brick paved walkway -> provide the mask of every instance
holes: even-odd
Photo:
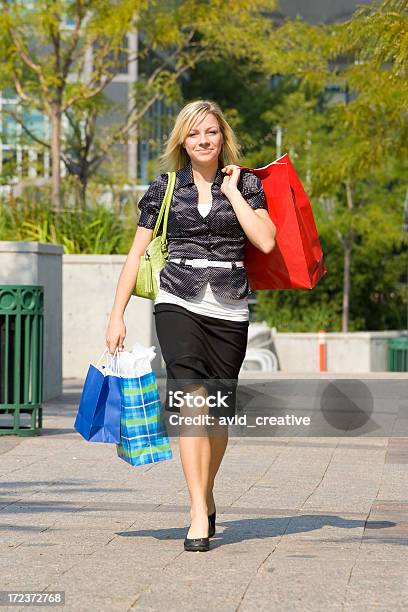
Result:
[[[215,488],[218,530],[208,553],[187,553],[182,548],[189,521],[188,495],[179,458],[177,439],[171,438],[175,459],[137,469],[118,459],[114,445],[86,443],[73,429],[81,381],[65,380],[65,394],[57,400],[46,403],[43,436],[28,438],[0,436],[0,571],[2,590],[65,590],[65,609],[79,611],[175,610],[260,611],[406,611],[408,602],[408,438],[293,438],[255,439],[231,438]]]

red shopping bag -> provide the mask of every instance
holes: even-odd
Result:
[[[294,167],[286,154],[266,166],[256,169],[240,166],[240,168],[251,170],[261,179],[270,217],[277,228],[274,249],[270,254],[263,253],[247,239],[245,247],[244,262],[251,290],[274,289],[312,289],[318,281],[327,272],[323,260],[323,255],[310,203]]]

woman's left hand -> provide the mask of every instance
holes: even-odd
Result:
[[[220,188],[223,194],[228,197],[228,194],[234,192],[238,189],[237,186],[240,177],[240,173],[241,169],[236,165],[230,164],[221,169],[225,174],[223,181]]]

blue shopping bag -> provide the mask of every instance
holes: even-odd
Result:
[[[106,348],[97,365],[90,364],[83,388],[79,407],[75,422],[73,427],[88,441],[93,442],[116,443],[120,441],[121,388],[119,375],[106,374],[97,367],[107,350]]]
[[[122,400],[121,417],[121,437],[120,442],[117,446],[117,453],[120,458],[134,466],[147,464],[173,458],[170,442],[166,429],[158,387],[155,373],[152,371],[141,376],[132,378],[126,377],[120,378]]]

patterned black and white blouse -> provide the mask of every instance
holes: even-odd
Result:
[[[224,261],[237,261],[244,260],[244,248],[247,239],[230,202],[220,189],[224,176],[219,165],[212,187],[212,205],[209,214],[203,217],[198,210],[198,189],[194,182],[191,160],[185,166],[177,171],[173,197],[169,211],[167,231],[169,258],[204,259]],[[221,268],[210,267],[198,268],[168,261],[160,273],[160,288],[186,299],[194,298],[208,281],[213,292],[223,298],[241,299],[247,296],[250,289],[245,267]],[[163,173],[154,179],[138,204],[140,214],[138,225],[150,229],[154,228],[165,193],[168,179],[167,173]],[[243,197],[253,209],[263,208],[267,210],[267,206],[261,180],[249,170],[241,170],[240,176],[237,186]]]

